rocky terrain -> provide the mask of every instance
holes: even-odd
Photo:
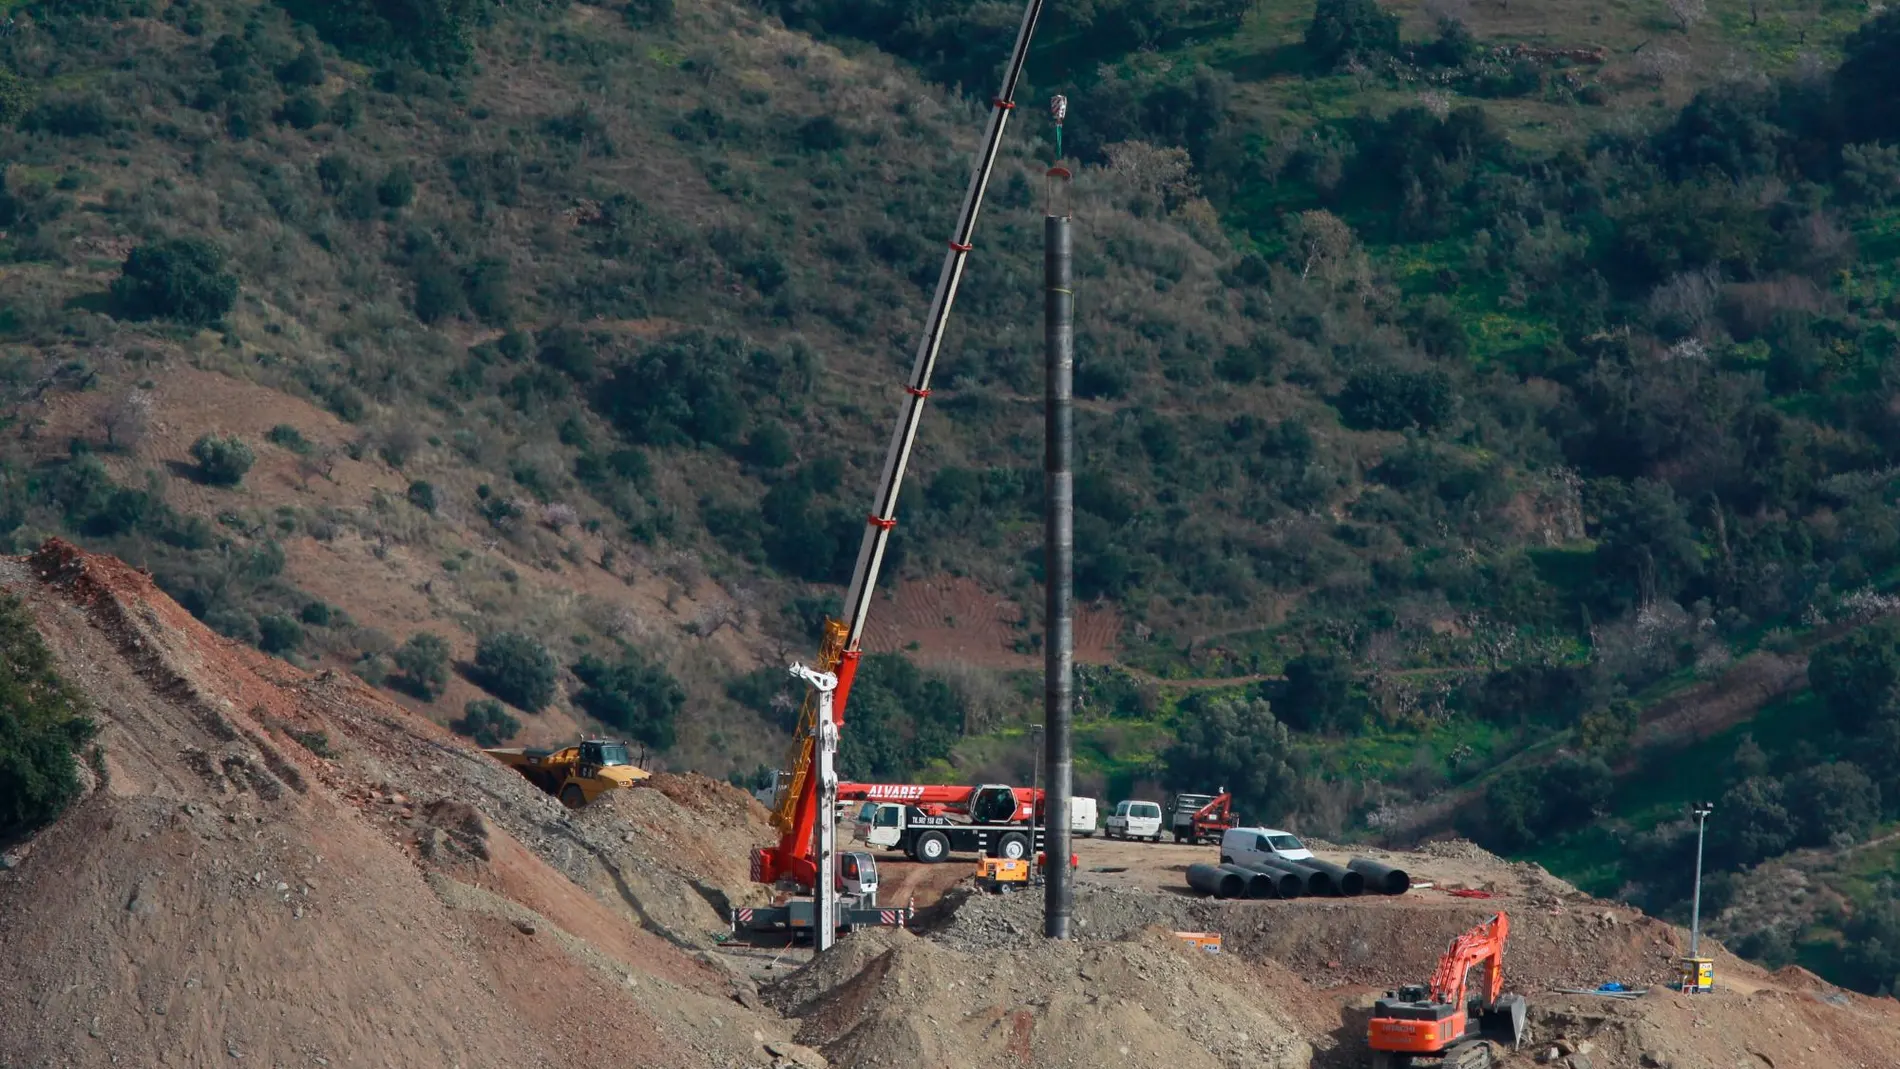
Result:
[[[958,865],[888,865],[891,885],[947,894],[918,929],[857,932],[821,961],[796,948],[736,946],[723,919],[730,903],[763,899],[747,877],[747,850],[769,836],[764,810],[742,792],[693,774],[663,774],[574,814],[461,741],[346,676],[306,673],[209,632],[129,566],[52,540],[31,557],[0,560],[0,588],[24,598],[66,677],[83,691],[102,729],[85,796],[55,823],[0,857],[0,1065],[549,1066],[591,1061],[659,1067],[894,1066],[959,1069],[1001,1065],[1282,1069],[1359,1066],[1370,1000],[1389,985],[1424,980],[1448,939],[1502,907],[1514,918],[1506,982],[1531,998],[1535,1042],[1508,1063],[1689,1068],[1889,1066],[1900,1041],[1900,1007],[1841,991],[1793,969],[1770,975],[1718,951],[1720,991],[1696,998],[1662,988],[1686,942],[1681,931],[1460,843],[1401,858],[1422,885],[1403,897],[1219,903],[1186,894],[1179,873],[1208,848],[1083,842],[1075,942],[1057,946],[1040,940],[1039,895],[975,895]],[[1628,1001],[1561,993],[1613,980],[1646,994]],[[1172,936],[1174,930],[1220,931],[1225,952],[1211,956]]]

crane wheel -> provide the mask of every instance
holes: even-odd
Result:
[[[581,788],[574,784],[567,784],[560,792],[560,800],[568,809],[580,809],[585,803],[585,795]]]
[[[929,832],[918,839],[916,847],[916,858],[920,863],[936,863],[944,860],[949,852],[947,838],[938,832]]]
[[[1011,833],[1003,836],[998,843],[999,856],[1008,860],[1020,860],[1028,857],[1029,849],[1027,838],[1019,834]]]

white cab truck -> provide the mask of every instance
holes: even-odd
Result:
[[[1282,830],[1260,827],[1231,828],[1223,833],[1220,849],[1221,862],[1252,866],[1271,856],[1286,861],[1301,861],[1310,859],[1314,856],[1296,836]]]
[[[1152,842],[1159,842],[1162,831],[1162,809],[1159,803],[1140,800],[1125,800],[1118,803],[1112,815],[1107,818],[1104,828],[1104,838],[1146,839]]]
[[[1098,807],[1096,798],[1076,796],[1071,798],[1070,827],[1072,835],[1091,839],[1096,834],[1098,825]]]
[[[859,810],[853,837],[869,846],[900,852],[913,861],[937,864],[954,853],[977,854],[1009,860],[1025,860],[1044,847],[1044,829],[1029,822],[971,823],[953,816],[929,812],[921,807],[885,802],[867,802]]]

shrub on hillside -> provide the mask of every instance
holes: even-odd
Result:
[[[1494,850],[1511,851],[1523,849],[1543,837],[1581,826],[1594,819],[1599,808],[1607,801],[1615,782],[1608,767],[1601,759],[1566,756],[1540,768],[1514,769],[1495,778],[1487,789],[1483,826],[1475,830],[1478,840]]]
[[[292,652],[300,646],[304,637],[303,627],[294,619],[281,614],[266,614],[258,619],[258,647],[266,653],[279,654]]]
[[[450,650],[445,640],[431,633],[423,632],[412,635],[393,655],[393,661],[400,674],[392,682],[401,689],[423,700],[433,700],[441,695],[449,680]]]
[[[852,729],[842,734],[838,764],[853,777],[899,778],[911,775],[928,764],[947,757],[961,736],[967,719],[966,710],[956,691],[942,678],[919,668],[900,653],[865,656],[851,694]]]
[[[307,455],[313,452],[313,445],[296,428],[287,424],[279,424],[272,427],[266,434],[266,439],[273,444],[300,455]]]
[[[81,697],[56,673],[54,663],[25,606],[15,597],[0,598],[0,842],[36,829],[57,817],[81,791],[75,755],[95,733],[95,724],[83,714]]]
[[[195,326],[207,325],[221,319],[234,305],[239,289],[238,279],[226,270],[226,256],[218,246],[203,238],[183,237],[155,242],[135,248],[124,262],[121,275],[111,286],[111,295],[117,312],[131,318],[164,318]]]
[[[1817,650],[1811,657],[1808,673],[1811,684],[1843,729],[1857,734],[1893,715],[1895,687],[1900,684],[1900,622],[1883,619]]]
[[[1348,666],[1336,656],[1328,653],[1302,654],[1287,663],[1285,686],[1274,702],[1279,719],[1303,731],[1352,734],[1364,723],[1367,703],[1355,691],[1353,674]]]
[[[1448,420],[1455,409],[1456,399],[1449,375],[1436,369],[1415,372],[1386,367],[1355,371],[1348,379],[1336,405],[1348,424],[1360,429],[1401,430],[1414,427],[1423,431],[1432,430]]]
[[[1292,765],[1293,751],[1289,729],[1275,717],[1268,702],[1260,699],[1210,701],[1198,714],[1185,718],[1176,743],[1162,755],[1167,785],[1184,790],[1206,790],[1208,785],[1222,785],[1233,794],[1236,805],[1254,819],[1275,820],[1286,812],[1296,795],[1298,777]]]
[[[1399,18],[1381,9],[1375,0],[1318,0],[1314,16],[1305,35],[1306,47],[1318,68],[1328,71],[1350,57],[1365,59],[1397,52],[1399,45]]]
[[[472,57],[472,30],[496,7],[494,0],[279,0],[292,16],[314,27],[323,38],[345,54],[367,61],[409,61],[424,69],[441,73],[459,68]]]
[[[506,711],[500,702],[490,699],[480,699],[467,703],[463,717],[450,723],[451,730],[474,740],[479,745],[485,747],[500,746],[522,730],[520,722]]]
[[[279,120],[298,130],[309,130],[325,120],[327,111],[322,102],[312,94],[306,92],[296,94],[288,98],[278,114]]]
[[[30,112],[34,101],[34,93],[32,87],[12,71],[0,67],[0,125],[11,126]]]
[[[474,664],[477,683],[503,701],[529,712],[538,712],[554,698],[557,675],[556,665],[546,647],[530,636],[517,632],[501,632],[482,639],[478,645]]]
[[[306,88],[321,85],[325,80],[325,73],[321,57],[314,48],[306,45],[297,56],[277,69],[276,76],[281,84],[290,88]]]
[[[673,676],[632,649],[623,649],[618,660],[610,662],[588,653],[573,668],[584,687],[574,697],[575,704],[590,715],[627,733],[632,738],[658,749],[670,749],[675,739],[674,721],[685,700],[685,692]]]
[[[407,165],[399,163],[391,168],[376,186],[376,194],[378,202],[385,207],[398,210],[406,207],[415,199],[416,187],[413,177]]]
[[[628,0],[624,10],[625,18],[629,25],[637,29],[642,29],[672,23],[675,12],[675,0]]]
[[[113,128],[115,121],[107,100],[95,91],[81,94],[59,94],[45,98],[20,121],[24,129],[66,137],[87,137],[105,134]]]
[[[255,454],[243,441],[234,436],[228,437],[206,434],[197,439],[190,448],[190,454],[198,466],[197,473],[199,480],[210,485],[237,486],[255,462]]]

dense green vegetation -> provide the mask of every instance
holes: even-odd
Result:
[[[76,692],[57,674],[51,654],[39,634],[27,608],[14,596],[0,600],[0,844],[33,830],[57,817],[80,793],[79,752],[97,731]]]
[[[491,699],[481,699],[467,703],[463,716],[451,722],[450,727],[460,734],[470,737],[481,747],[498,747],[521,730],[521,724],[501,703]]]
[[[477,648],[473,669],[480,686],[508,703],[529,712],[539,712],[553,700],[558,679],[556,665],[546,646],[532,637],[518,632],[497,632],[482,639]]]

